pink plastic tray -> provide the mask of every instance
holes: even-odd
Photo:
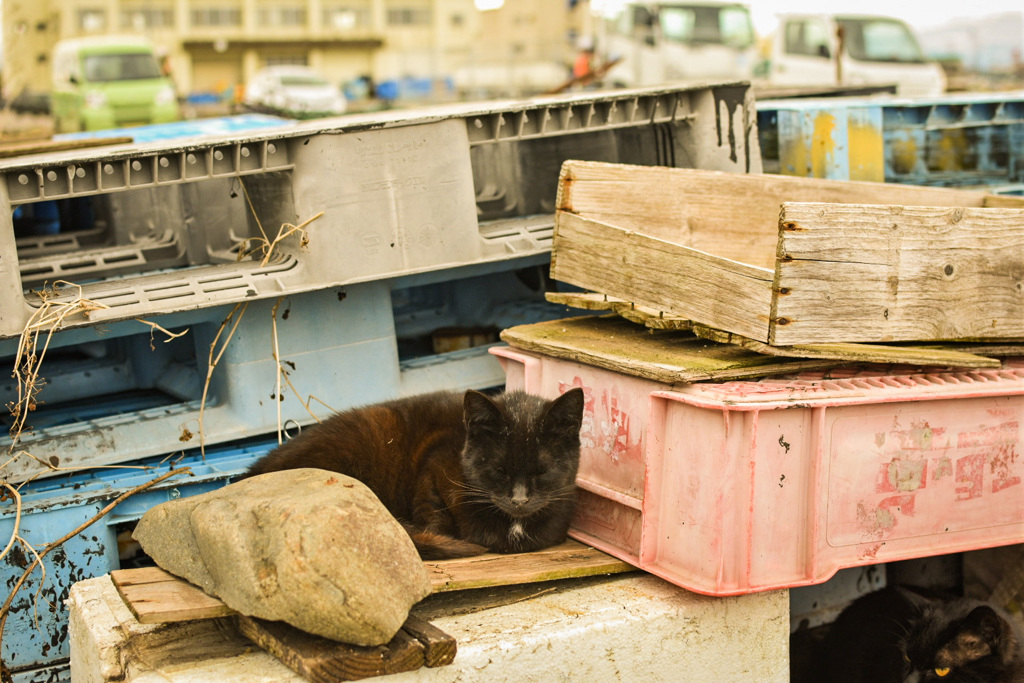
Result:
[[[864,372],[770,380],[672,386],[503,346],[492,350],[506,368],[507,386],[553,397],[573,386],[583,387],[586,397],[579,485],[581,491],[572,536],[687,589],[711,595],[731,595],[824,582],[841,568],[1024,542],[1024,445],[1020,426],[1024,420],[1024,361],[1008,361],[1001,370],[939,373],[912,372],[890,375]]]

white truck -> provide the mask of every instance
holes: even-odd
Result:
[[[605,18],[598,31],[596,48],[606,62],[616,61],[603,78],[604,86],[633,87],[692,81],[750,80],[757,60],[755,33],[748,6],[740,3],[699,0],[694,2],[629,2],[613,15]]]
[[[773,87],[895,85],[900,96],[934,96],[945,92],[946,80],[944,72],[938,63],[925,57],[912,30],[901,20],[886,16],[807,14],[785,14],[779,16],[778,29],[771,41],[771,53],[764,73],[758,73],[758,79]]]

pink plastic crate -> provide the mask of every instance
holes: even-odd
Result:
[[[1008,361],[1001,370],[892,374],[860,372],[768,380],[673,386],[503,346],[492,350],[506,368],[507,386],[550,396],[580,385],[586,393],[579,486],[581,490],[572,536],[692,591],[713,595],[731,595],[824,582],[841,568],[1024,542],[1024,464],[1021,425],[1024,420],[1024,361]]]

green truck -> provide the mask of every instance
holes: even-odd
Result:
[[[95,36],[63,40],[55,45],[53,57],[53,86],[51,96],[51,108],[57,132],[72,132],[176,121],[182,118],[173,84],[162,71],[153,45],[144,38],[135,36]]]

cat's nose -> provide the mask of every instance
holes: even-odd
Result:
[[[513,485],[512,495],[510,499],[512,504],[517,507],[523,507],[529,502],[529,498],[526,486],[521,483]]]

